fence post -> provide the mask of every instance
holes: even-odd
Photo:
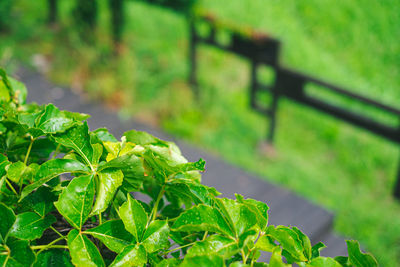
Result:
[[[400,200],[400,160],[399,162],[397,175],[397,179],[395,183],[394,192],[394,197],[398,200]]]
[[[188,20],[189,28],[189,49],[188,54],[189,58],[189,83],[192,89],[194,96],[197,101],[199,100],[199,93],[197,77],[197,53],[196,49],[197,43],[197,38],[195,30],[194,18],[189,16]]]
[[[55,24],[57,20],[57,0],[48,0],[48,23],[51,25]]]
[[[272,89],[272,101],[270,111],[270,120],[268,133],[267,138],[267,142],[271,144],[273,144],[275,135],[276,121],[276,113],[278,105],[279,94],[278,89],[275,85]]]

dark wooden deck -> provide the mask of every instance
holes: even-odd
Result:
[[[334,214],[289,191],[272,184],[240,169],[200,149],[167,135],[161,131],[132,120],[121,120],[116,113],[110,112],[99,104],[86,102],[77,94],[66,88],[55,87],[42,76],[35,72],[21,67],[17,74],[29,89],[28,100],[43,104],[51,102],[60,108],[72,111],[88,113],[93,116],[88,120],[91,131],[100,127],[106,127],[118,138],[126,131],[132,129],[147,131],[160,138],[177,142],[185,157],[192,161],[202,158],[206,160],[206,171],[203,175],[203,183],[209,186],[213,186],[225,196],[232,197],[236,193],[265,202],[270,206],[270,224],[295,225],[310,237],[313,244],[322,241],[328,246],[322,251],[322,255],[329,256],[347,255],[345,241],[332,232]]]

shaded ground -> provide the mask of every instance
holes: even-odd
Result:
[[[278,187],[225,162],[210,154],[200,149],[175,139],[156,129],[133,120],[121,120],[116,113],[110,112],[99,104],[86,102],[77,94],[66,88],[55,87],[37,73],[21,68],[18,72],[18,76],[27,86],[29,90],[28,101],[34,101],[40,104],[45,104],[51,102],[62,109],[78,112],[88,113],[93,116],[88,120],[91,130],[106,126],[118,139],[125,131],[132,129],[147,131],[154,135],[163,139],[176,141],[185,156],[191,161],[197,160],[201,157],[206,160],[206,171],[203,175],[203,183],[216,188],[223,196],[234,197],[235,192],[245,196],[266,202],[270,208],[270,224],[296,225],[311,238],[313,245],[320,240],[328,246],[321,254],[325,256],[347,255],[345,241],[332,233],[333,217],[332,213],[288,191]]]

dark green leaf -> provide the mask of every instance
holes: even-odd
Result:
[[[22,240],[17,240],[15,239],[7,242],[8,251],[4,254],[0,256],[0,265],[7,267],[19,267],[30,266],[34,263],[35,259],[35,255],[31,249],[30,249],[28,241]]]
[[[2,154],[0,154],[0,178],[2,178],[6,173],[6,166],[7,166],[11,163],[8,160],[8,158]]]
[[[169,258],[171,259],[165,259],[160,262],[157,265],[156,263],[156,267],[175,267],[179,266],[179,265],[182,261],[182,260],[174,258]]]
[[[302,245],[302,241],[296,232],[290,228],[285,226],[269,226],[267,229],[266,234],[275,240],[279,242],[283,250],[290,254],[293,259],[297,261],[306,261],[307,257],[304,254],[304,250]]]
[[[208,237],[203,241],[197,241],[188,251],[186,256],[189,257],[200,255],[207,255],[215,253],[221,256],[225,259],[229,258],[238,252],[239,248],[235,240],[230,238],[217,235],[212,235]]]
[[[327,246],[321,242],[319,242],[313,246],[312,249],[312,255],[311,259],[316,258],[320,256],[320,251]]]
[[[98,184],[96,190],[96,200],[91,214],[97,214],[106,210],[113,198],[115,194],[118,189],[122,184],[123,180],[123,174],[121,170],[115,169],[106,169],[98,173]]]
[[[86,164],[90,166],[93,161],[93,148],[91,144],[88,126],[86,122],[81,125],[72,127],[63,133],[54,135],[55,141],[60,144],[64,146],[72,149],[82,157]]]
[[[218,267],[224,267],[225,265],[223,258],[220,256],[215,254],[211,254],[209,255],[205,255],[189,257],[185,257],[181,265],[178,266],[183,267],[194,267],[192,266],[201,267],[211,267],[209,266]]]
[[[222,199],[216,198],[216,206],[223,215],[226,221],[230,224],[230,228],[234,234],[234,236],[238,237],[251,228],[257,224],[257,217],[249,208],[242,204],[235,201],[235,200],[224,198],[220,198]]]
[[[38,214],[43,217],[55,208],[53,202],[57,200],[57,196],[51,187],[39,187],[36,191],[26,197],[20,202],[19,207],[20,205],[19,212],[25,212],[31,210],[32,210]]]
[[[284,263],[282,260],[281,252],[282,252],[280,247],[275,247],[272,253],[268,267],[289,267],[292,265]]]
[[[184,196],[190,198],[193,203],[198,204],[206,204],[211,206],[214,202],[214,197],[220,194],[219,192],[214,189],[193,181],[189,181],[182,179],[175,179],[167,183],[166,191],[170,192],[174,197],[181,198]]]
[[[131,245],[126,247],[125,247],[123,251],[119,254],[117,256],[113,262],[111,263],[110,267],[127,267],[142,266],[146,264],[147,262],[147,254],[145,248],[141,245]]]
[[[46,217],[42,217],[37,214],[33,212],[26,212],[17,215],[16,220],[11,229],[10,234],[11,235],[17,238],[27,240],[33,240],[41,237],[44,231],[51,225],[56,222],[56,218],[52,215],[47,215]]]
[[[146,132],[133,130],[131,130],[124,133],[123,136],[125,136],[127,141],[130,142],[143,146],[144,145],[151,144],[155,144],[159,143],[162,144],[166,144],[166,142],[159,139],[153,136]]]
[[[128,193],[127,200],[119,209],[119,214],[125,226],[126,230],[130,232],[134,237],[137,242],[141,241],[144,232],[147,224],[148,217],[145,211],[139,202],[135,199],[133,199]]]
[[[148,253],[152,253],[161,249],[162,249],[166,248],[169,244],[168,237],[169,233],[169,229],[167,221],[155,220],[157,221],[152,221],[146,230],[143,237],[142,242],[143,245]]]
[[[79,233],[76,229],[72,229],[68,235],[68,245],[73,264],[76,266],[91,266],[95,267],[102,266],[106,266],[101,255],[96,246],[84,235]]]
[[[52,159],[42,164],[36,174],[35,182],[25,187],[22,191],[20,201],[33,191],[57,176],[61,174],[75,172],[89,172],[89,169],[85,165],[80,162],[76,160],[70,159]]]
[[[176,231],[187,231],[189,232],[196,231],[194,232],[203,231],[215,232],[230,236],[234,235],[225,220],[222,216],[220,212],[216,209],[206,205],[202,204],[191,208],[182,213],[177,219],[171,228]]]
[[[81,121],[87,119],[89,116],[85,114],[74,113],[67,111],[61,111],[56,107],[52,104],[48,104],[45,108],[42,114],[36,119],[35,123],[35,127],[41,130],[45,133],[60,133],[64,132],[73,126],[81,123]]]
[[[94,228],[85,231],[85,233],[89,234],[98,239],[108,248],[116,253],[120,253],[127,245],[131,244],[133,237],[130,233],[126,231],[123,222],[120,220],[110,220]]]
[[[101,144],[97,143],[93,144],[92,143],[93,152],[93,156],[91,164],[92,163],[95,167],[98,164],[103,152],[103,146]]]
[[[94,197],[94,188],[93,175],[88,175],[86,176],[81,176],[73,179],[69,184],[63,191],[60,196],[58,201],[54,203],[57,209],[71,225],[80,230],[86,221],[89,215],[92,208]]]
[[[377,262],[374,257],[370,254],[361,252],[359,243],[357,241],[351,240],[346,240],[347,245],[348,249],[349,261],[352,264],[356,267],[373,267],[378,266]]]
[[[56,249],[51,249],[42,252],[38,255],[35,263],[32,267],[46,267],[50,266],[65,267],[73,267],[73,265],[71,262],[71,258],[68,252],[64,250]]]
[[[303,249],[303,253],[307,260],[310,260],[312,255],[312,251],[310,239],[305,235],[296,227],[292,227],[292,230],[297,233],[298,236],[301,242]]]
[[[133,191],[138,189],[142,183],[146,176],[145,171],[143,165],[143,160],[139,157],[132,153],[115,158],[106,163],[98,166],[98,171],[102,171],[108,168],[115,168],[120,169],[123,173],[124,177],[123,186],[128,188],[128,191]]]
[[[16,219],[16,218],[13,211],[2,203],[0,203],[0,212],[1,216],[0,223],[0,244],[5,242],[6,239],[10,230]]]
[[[39,167],[39,165],[34,163],[29,166],[26,166],[23,162],[19,161],[8,166],[7,175],[8,178],[12,181],[17,184],[22,184],[22,182],[28,183],[32,183],[33,182],[33,178]]]
[[[268,223],[268,213],[269,207],[264,203],[263,202],[252,199],[244,199],[243,196],[236,194],[236,197],[238,202],[243,204],[253,212],[256,216],[258,221],[258,225],[261,231],[265,231],[266,228]]]
[[[110,133],[109,132],[106,128],[99,128],[92,132],[100,139],[98,140],[100,140],[104,142],[107,141],[113,142],[117,142],[117,139]]]
[[[311,259],[313,260],[306,265],[306,266],[315,267],[342,267],[342,265],[338,263],[338,262],[331,258],[323,257],[318,257],[313,259]]]

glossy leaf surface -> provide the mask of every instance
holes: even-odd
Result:
[[[128,232],[126,231],[122,220],[110,220],[94,228],[90,229],[85,232],[100,240],[105,246],[116,253],[120,253],[126,246],[130,245],[133,240],[133,236]]]
[[[92,208],[94,197],[94,186],[93,175],[88,175],[86,176],[82,176],[75,178],[69,183],[68,187],[64,189],[60,196],[58,201],[54,203],[54,204],[57,209],[64,217],[69,223],[77,229],[81,229],[83,225],[86,221],[89,216],[90,212]]]
[[[93,266],[93,267],[97,266],[101,267],[106,265],[105,264],[101,255],[97,248],[85,235],[81,234],[75,229],[68,234],[68,245],[73,264],[76,266]]]

